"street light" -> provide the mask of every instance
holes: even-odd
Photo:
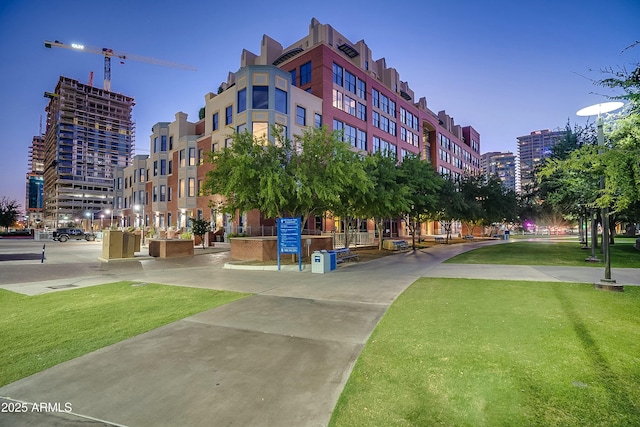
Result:
[[[144,204],[140,205],[134,205],[134,207],[135,211],[139,211],[141,209],[142,216],[141,219],[142,224],[141,228],[142,232],[141,240],[143,247],[145,243],[145,218],[144,220],[145,212],[145,208]]]
[[[110,214],[110,228],[113,228],[113,210],[109,209],[106,209],[105,212],[106,214]]]
[[[93,232],[93,216],[92,212],[89,212],[89,211],[85,213],[85,216],[88,218],[90,218],[91,232]]]
[[[604,152],[604,139],[603,122],[602,114],[614,111],[624,106],[623,102],[615,101],[596,104],[581,109],[575,113],[579,116],[597,116],[597,136],[599,149],[599,153]],[[616,281],[611,278],[610,254],[609,233],[609,208],[606,206],[602,208],[602,222],[603,234],[602,241],[603,253],[605,260],[605,277],[600,281],[604,283],[615,283]],[[605,190],[605,178],[602,174],[600,177],[600,189]]]

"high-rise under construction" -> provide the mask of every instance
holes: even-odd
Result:
[[[97,215],[113,209],[113,174],[116,167],[128,165],[133,154],[135,126],[132,118],[133,98],[80,83],[76,80],[61,76],[53,93],[44,93],[50,100],[46,108],[47,120],[45,137],[44,206],[46,225],[52,228],[82,222],[87,228]]]

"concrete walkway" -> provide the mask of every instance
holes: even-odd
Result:
[[[187,318],[80,357],[0,388],[0,396],[9,402],[46,403],[70,404],[71,412],[0,414],[0,426],[102,425],[141,426],[325,426],[357,358],[378,321],[397,296],[418,278],[424,276],[504,278],[519,280],[556,280],[585,281],[574,276],[598,278],[601,268],[559,269],[553,273],[550,268],[458,265],[440,264],[444,260],[459,253],[487,243],[475,242],[404,253],[365,263],[353,263],[328,274],[314,274],[307,272],[226,270],[222,268],[227,259],[226,253],[210,254],[175,261],[139,260],[92,269],[91,275],[7,284],[0,278],[0,287],[30,294],[55,291],[52,287],[64,285],[87,286],[119,280],[130,280],[255,293],[255,295]]]

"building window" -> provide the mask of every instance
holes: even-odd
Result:
[[[356,101],[350,97],[346,95],[344,97],[344,106],[343,110],[354,117],[356,114]]]
[[[352,146],[356,146],[356,141],[357,135],[356,128],[347,124],[344,128],[344,141],[348,143]]]
[[[379,108],[379,93],[376,89],[372,89],[372,102],[373,106]]]
[[[275,110],[283,113],[287,115],[288,111],[287,104],[288,106],[287,97],[287,92],[281,89],[277,88],[276,87],[275,94]]]
[[[311,82],[312,75],[311,62],[307,62],[300,67],[300,85],[302,86],[307,84]]]
[[[185,156],[185,150],[183,149],[179,151],[179,166],[180,168],[185,167],[186,163]]]
[[[162,176],[166,175],[166,166],[167,160],[165,159],[161,159],[160,162],[160,175]]]
[[[168,173],[170,176],[173,172],[173,162],[174,161],[170,160],[168,162]]]
[[[358,79],[357,82],[357,96],[364,100],[366,100],[366,85],[365,81]]]
[[[203,150],[201,147],[200,149],[198,149],[197,163],[198,165],[202,165],[204,163]]]
[[[297,86],[297,69],[294,68],[291,72],[291,81],[293,86]]]
[[[167,201],[172,201],[172,187],[167,187]]]
[[[336,89],[333,89],[332,94],[333,92],[333,107],[342,110],[343,108],[343,93]]]
[[[318,128],[322,127],[322,115],[318,113],[315,113],[314,116],[314,125],[317,129]]]
[[[140,168],[139,171],[140,178],[140,182],[144,182],[145,180],[145,170],[144,168]]]
[[[212,129],[213,131],[217,131],[219,128],[219,115],[218,113],[214,113],[212,117]]]
[[[395,118],[396,116],[396,105],[395,101],[391,100],[389,100],[389,114]]]
[[[357,129],[357,138],[356,142],[355,147],[366,151],[367,149],[367,133],[359,129]]]
[[[158,172],[158,161],[154,161],[153,166],[153,176],[157,176]]]
[[[252,103],[253,109],[268,109],[268,100],[269,96],[268,91],[268,86],[253,86],[253,96]]]
[[[167,151],[167,137],[166,135],[162,135],[161,138],[161,142],[160,151]]]
[[[178,185],[179,183],[178,190],[178,197],[181,198],[184,196],[184,179],[179,179]]]
[[[337,64],[333,63],[333,82],[339,86],[343,86],[343,68]]]
[[[239,113],[245,111],[247,106],[247,91],[245,87],[237,92],[237,112]]]
[[[153,146],[153,152],[156,153],[158,149],[158,138],[156,137],[154,137]]]
[[[296,106],[296,122],[297,124],[302,126],[306,126],[306,109],[300,106]]]
[[[214,152],[218,151],[218,142],[213,142],[211,148],[211,152],[216,153]]]
[[[356,76],[351,73],[345,70],[345,84],[344,86],[346,90],[352,93],[356,94]]]
[[[160,185],[160,202],[162,202],[166,201],[166,185]]]
[[[258,140],[259,141],[264,141],[264,142],[266,146],[267,139],[268,127],[268,123],[266,122],[253,122],[252,125],[253,128],[252,131],[254,138]]]
[[[388,114],[389,112],[389,100],[387,96],[381,94],[379,98],[380,98],[380,107],[382,110],[384,112]]]
[[[374,111],[372,113],[372,123],[374,127],[380,128],[380,115],[378,112]]]
[[[233,121],[233,119],[232,106],[227,106],[225,110],[225,125],[230,125]]]
[[[172,150],[173,148],[173,136],[170,136],[169,139],[169,150]]]
[[[366,121],[366,106],[360,103],[358,103],[357,116],[360,120]]]
[[[232,138],[226,138],[225,140],[224,147],[226,148],[230,148],[232,144]]]
[[[195,197],[196,193],[195,188],[195,178],[188,178],[188,186],[189,184],[188,191],[188,197]]]
[[[157,196],[158,198],[157,190],[157,186],[154,185],[152,189],[152,200],[154,203],[157,202]]]
[[[236,128],[238,134],[242,133],[243,132],[247,129],[247,124],[245,123],[240,125]]]
[[[343,130],[344,128],[344,123],[335,119],[333,121],[333,129],[339,131]]]

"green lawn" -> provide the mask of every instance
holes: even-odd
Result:
[[[330,426],[623,426],[640,425],[640,287],[627,287],[623,293],[597,291],[585,284],[423,278],[417,281],[394,302],[368,341],[336,406]]]
[[[577,242],[554,242],[543,240],[545,241],[512,241],[501,244],[483,247],[461,254],[446,261],[448,263],[493,264],[524,265],[584,266],[602,267],[604,262],[597,263],[585,262],[585,258],[591,255],[591,250],[586,250]],[[633,247],[632,239],[616,239],[616,244],[611,246],[611,266],[615,268],[640,268],[640,252]],[[598,248],[595,255],[603,261],[604,259]]]
[[[0,370],[0,386],[7,384],[68,360],[194,314],[242,298],[248,294],[152,284],[138,286],[133,282],[119,282],[111,284],[57,292],[34,296],[26,296],[0,289]]]

